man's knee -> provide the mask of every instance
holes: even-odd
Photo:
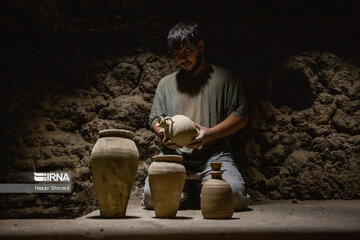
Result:
[[[148,176],[147,176],[145,181],[144,190],[141,202],[143,207],[144,206],[147,209],[153,209],[153,202],[150,187],[149,183]]]
[[[248,205],[250,201],[250,197],[245,191],[245,183],[243,179],[241,174],[235,164],[230,162],[225,162],[222,169],[224,171],[223,176],[222,176],[225,181],[229,183],[232,189],[232,191],[234,199],[234,205],[235,211],[236,211],[247,208]]]
[[[233,194],[234,202],[234,207],[235,211],[238,211],[247,208],[250,201],[250,197],[249,195],[245,193],[245,184],[246,183],[243,182],[239,183],[231,185],[232,190]]]

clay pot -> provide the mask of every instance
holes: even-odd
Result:
[[[175,217],[180,204],[181,194],[183,190],[185,182],[186,176],[186,171],[184,166],[180,164],[183,158],[182,156],[174,155],[159,155],[153,157],[154,162],[150,165],[149,170],[149,181],[155,212],[156,217],[161,218],[173,218]]]
[[[211,174],[212,178],[208,180],[203,184],[201,194],[201,208],[202,214],[205,219],[226,219],[231,218],[233,214],[234,208],[233,196],[231,186],[225,181],[221,177],[222,173],[221,168],[221,162],[214,162],[210,164],[212,169]]]
[[[126,130],[112,129],[99,131],[99,137],[91,153],[91,168],[94,186],[100,209],[100,215],[107,218],[124,217],[126,213],[127,206],[133,183],[137,170],[139,155],[135,142],[132,140],[135,135],[131,132]]]
[[[160,117],[159,118],[158,117],[156,126],[164,128],[165,132],[164,134],[165,139],[169,139],[173,142],[182,147],[187,145],[195,138],[199,135],[199,129],[196,127],[194,122],[189,118],[183,115],[176,115],[172,117],[164,117],[166,118]]]

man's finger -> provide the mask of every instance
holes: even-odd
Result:
[[[197,136],[199,137],[194,138],[191,142],[190,144],[197,143],[201,141],[201,137]]]
[[[163,142],[164,144],[169,146],[170,145],[174,145],[179,146],[177,144],[173,142],[169,139],[167,139],[163,140]]]
[[[201,145],[200,142],[194,142],[189,144],[185,147],[192,148],[196,148]]]
[[[168,142],[166,142],[165,145],[169,146],[178,145],[176,143]]]
[[[197,142],[201,141],[202,137],[202,135],[201,137],[200,135],[196,137],[193,141],[193,142]]]
[[[174,149],[180,148],[182,147],[176,144],[177,143],[169,142],[164,142],[165,146],[169,148]]]
[[[165,129],[161,129],[160,131],[159,129],[159,133],[158,131],[159,135],[162,135],[163,136],[165,131],[163,130]]]
[[[190,145],[192,146],[188,146],[186,147],[192,149],[196,149],[200,146],[198,145]]]

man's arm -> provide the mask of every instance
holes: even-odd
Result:
[[[222,138],[229,136],[247,125],[247,110],[246,97],[245,92],[240,80],[236,74],[231,74],[231,76],[227,81],[225,85],[224,94],[225,98],[224,100],[225,110],[229,115],[221,122],[211,128],[207,128],[202,126],[196,125],[200,130],[199,136],[192,141],[187,147],[192,148],[197,148],[206,143],[217,139]]]
[[[211,141],[229,136],[246,126],[247,122],[247,119],[243,117],[239,117],[232,114],[230,114],[227,118],[218,124],[211,128],[207,128],[203,126],[197,125],[197,126],[200,130],[200,132],[199,136],[192,141],[189,145],[186,146],[189,148],[197,148],[206,143]]]
[[[166,100],[161,85],[163,79],[160,81],[156,90],[153,102],[152,107],[149,118],[149,125],[151,129],[162,141],[165,146],[172,149],[181,148],[177,144],[173,143],[168,139],[164,139],[164,129],[160,127],[156,126],[157,120],[159,116],[166,116],[165,105]]]

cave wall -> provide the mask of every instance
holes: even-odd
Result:
[[[3,1],[2,26],[6,33],[1,45],[3,74],[1,84],[1,163],[0,182],[17,182],[25,172],[40,171],[71,171],[73,175],[73,192],[69,194],[0,194],[1,217],[77,217],[97,208],[89,166],[89,156],[100,129],[119,128],[133,130],[140,155],[140,162],[132,193],[133,199],[140,196],[151,157],[159,152],[159,141],[148,128],[146,123],[157,84],[161,77],[177,70],[176,64],[167,53],[165,37],[170,27],[181,20],[190,19],[198,21],[204,29],[208,59],[213,63],[228,67],[240,73],[247,90],[250,112],[248,126],[233,137],[234,154],[247,184],[248,191],[253,198],[292,199],[325,199],[340,198],[351,199],[360,197],[359,128],[359,51],[357,35],[359,24],[355,1],[296,1],[286,4],[279,1],[254,2],[242,0],[240,5],[232,1],[185,1],[181,4],[171,1],[79,1],[75,2],[55,1]]]
[[[247,130],[249,138],[244,145],[246,160],[245,166],[247,179],[254,196],[260,196],[264,194],[273,199],[331,199],[336,198],[350,199],[359,198],[360,188],[359,166],[360,116],[360,73],[359,68],[342,60],[334,54],[328,53],[305,53],[289,57],[285,62],[281,70],[271,79],[270,101],[259,101],[254,105]]]
[[[92,183],[90,164],[90,153],[98,137],[99,130],[111,128],[126,129],[135,133],[134,140],[141,155],[136,178],[132,191],[132,198],[140,198],[151,157],[159,153],[159,141],[154,134],[148,128],[148,117],[150,113],[152,100],[159,80],[177,69],[174,60],[162,56],[158,56],[150,52],[140,52],[136,54],[107,60],[103,62],[99,61],[93,64],[88,74],[92,76],[93,85],[85,89],[68,89],[55,93],[48,93],[37,106],[28,110],[11,131],[11,137],[7,140],[11,142],[6,158],[2,162],[3,171],[1,177],[1,182],[17,182],[21,179],[26,179],[26,172],[34,172],[69,171],[71,175],[72,194],[2,194],[0,217],[75,217],[96,209],[97,203]],[[18,118],[17,114],[12,118]]]

